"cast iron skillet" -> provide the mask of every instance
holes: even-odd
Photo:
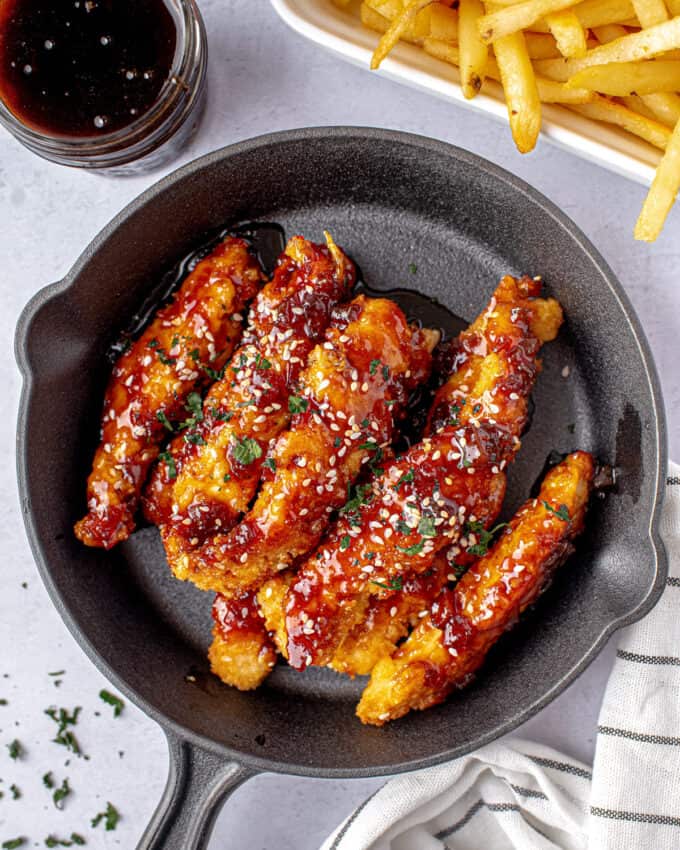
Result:
[[[219,803],[244,780],[262,770],[326,777],[374,776],[421,768],[461,755],[505,733],[547,704],[592,661],[612,631],[646,614],[661,593],[667,563],[657,530],[666,454],[664,419],[658,381],[644,335],[622,288],[589,242],[551,203],[516,178],[466,152],[432,140],[383,130],[323,127],[261,137],[217,151],[177,171],[144,193],[109,224],[87,249],[64,280],[42,290],[26,307],[17,328],[17,357],[25,380],[19,420],[18,470],[24,516],[36,560],[53,601],[80,644],[106,676],[164,728],[169,740],[171,771],[166,793],[139,847],[148,850],[195,850],[205,846]],[[256,693],[242,694],[207,675],[211,597],[173,579],[165,567],[156,531],[147,527],[110,553],[85,548],[74,539],[71,525],[84,511],[84,484],[97,438],[100,407],[109,369],[104,353],[163,272],[218,229],[245,221],[272,221],[316,239],[326,227],[358,262],[369,285],[381,289],[408,286],[434,298],[468,321],[479,311],[503,272],[540,274],[563,305],[568,319],[558,341],[548,346],[535,396],[536,414],[509,479],[508,511],[525,499],[551,450],[588,449],[618,469],[618,490],[595,503],[581,548],[531,614],[501,642],[475,683],[443,705],[379,729],[362,727],[352,713],[362,685],[317,668],[300,675],[282,665]]]

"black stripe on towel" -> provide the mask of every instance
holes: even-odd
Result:
[[[656,744],[676,746],[680,745],[680,737],[663,736],[661,735],[640,733],[628,730],[613,727],[603,726],[598,726],[598,733],[609,736],[619,737],[635,741]]]
[[[341,830],[337,835],[330,849],[331,850],[337,850],[341,841],[347,833],[349,829],[361,812],[368,804],[384,787],[383,785],[367,798],[354,812],[344,825]]]
[[[595,816],[609,819],[641,823],[647,823],[661,825],[680,826],[680,817],[666,815],[631,812],[595,807],[591,807],[591,814]]]
[[[633,653],[623,650],[617,650],[617,657],[623,660],[653,665],[680,666],[680,657],[672,656],[655,656]]]
[[[675,587],[680,587],[680,577],[678,577],[672,576],[667,578],[666,583],[668,586]]]
[[[510,786],[518,795],[529,798],[543,799],[547,800],[548,798],[546,794],[539,790],[534,790],[526,788],[510,783]]]
[[[544,838],[548,837],[526,817],[526,813],[519,805],[512,803],[488,803],[484,800],[480,799],[468,809],[464,816],[451,826],[437,833],[434,837],[439,840],[442,841],[467,825],[470,821],[481,809],[486,808],[489,812],[499,813],[516,812],[520,814],[525,823]]]
[[[536,764],[540,766],[549,768],[573,775],[584,779],[591,780],[593,776],[591,772],[577,766],[563,762],[545,758],[530,756],[530,759]]]

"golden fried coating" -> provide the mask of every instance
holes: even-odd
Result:
[[[540,280],[503,278],[483,315],[459,339],[455,373],[436,394],[429,421],[429,435],[399,458],[385,466],[384,473],[347,503],[314,555],[305,560],[288,592],[286,604],[287,657],[296,669],[329,663],[343,640],[365,616],[371,597],[389,592],[397,581],[429,570],[440,552],[458,541],[470,522],[487,527],[498,516],[505,490],[505,468],[520,445],[519,437],[527,421],[528,399],[540,366],[537,356],[542,343],[555,337],[563,317],[557,301],[539,299]]]
[[[277,265],[273,278],[259,293],[252,306],[243,340],[225,369],[223,378],[211,386],[195,423],[172,441],[168,457],[157,465],[146,492],[145,511],[148,519],[159,526],[171,567],[185,550],[196,547],[217,532],[226,533],[248,508],[259,483],[263,467],[271,464],[266,455],[271,442],[291,422],[291,396],[295,402],[299,376],[313,347],[322,339],[335,306],[349,296],[357,278],[354,265],[328,237],[328,246],[317,245],[297,236],[290,240]]]
[[[75,534],[85,545],[109,548],[128,537],[135,527],[134,517],[149,468],[159,454],[160,445],[177,422],[187,416],[187,401],[193,393],[207,383],[212,373],[222,368],[241,335],[243,310],[256,293],[264,278],[258,263],[242,238],[228,237],[210,255],[200,262],[182,284],[171,303],[160,311],[142,335],[117,362],[106,391],[101,422],[102,433],[87,486],[88,514],[75,525]]]
[[[575,452],[547,473],[537,499],[530,500],[520,509],[491,550],[470,568],[453,590],[444,589],[432,606],[431,614],[424,618],[402,646],[390,657],[384,658],[375,666],[356,712],[363,723],[381,725],[414,709],[424,709],[443,701],[454,688],[464,686],[482,663],[490,648],[503,633],[514,624],[523,610],[535,600],[555,570],[572,552],[571,541],[582,532],[594,475],[594,460],[587,452]]]
[[[202,587],[230,595],[255,588],[317,545],[331,513],[345,502],[348,489],[364,465],[376,460],[395,435],[395,422],[403,413],[410,391],[428,377],[437,333],[409,326],[401,309],[390,300],[359,297],[336,309],[324,343],[315,347],[300,378],[301,393],[291,404],[295,411],[289,430],[281,435],[271,449],[256,502],[244,518],[229,534],[216,536],[197,549],[181,555],[173,566],[175,574]]]
[[[213,641],[208,652],[212,672],[216,674],[222,681],[241,690],[251,690],[258,687],[276,663],[276,651],[264,628],[254,595],[249,593],[229,600],[218,594],[213,605],[213,617],[215,624],[213,631]]]

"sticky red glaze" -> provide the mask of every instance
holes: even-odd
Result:
[[[220,369],[230,355],[241,334],[242,312],[263,281],[261,269],[243,239],[229,237],[195,268],[183,283],[171,303],[159,312],[144,333],[117,362],[106,392],[102,417],[102,436],[88,481],[88,513],[75,527],[76,536],[87,545],[109,548],[129,536],[134,527],[134,516],[146,476],[168,432],[158,417],[163,416],[173,425],[187,416],[185,405],[189,394],[205,385],[209,379],[206,369]]]
[[[212,609],[212,616],[218,630],[225,640],[237,635],[253,635],[260,636],[264,628],[263,622],[254,593],[245,593],[229,599],[220,594],[216,595]]]
[[[413,387],[427,378],[435,338],[409,326],[399,306],[385,299],[369,299],[360,295],[351,304],[336,309],[324,343],[315,349],[301,378],[301,396],[308,408],[293,418],[290,430],[280,436],[270,453],[276,469],[266,475],[254,507],[229,535],[218,537],[187,557],[188,569],[180,575],[201,585],[229,592],[232,587],[254,587],[314,547],[322,534],[330,512],[346,502],[348,484],[355,480],[363,464],[375,459],[378,449],[391,441],[397,420]]]
[[[519,437],[526,422],[528,398],[539,367],[536,357],[540,344],[532,329],[533,311],[527,299],[540,289],[538,281],[503,278],[484,314],[463,333],[451,355],[452,375],[436,394],[427,426],[428,437],[386,468],[383,478],[375,480],[370,500],[351,515],[342,515],[330,529],[315,556],[305,562],[287,593],[286,612],[289,663],[298,669],[329,662],[341,641],[363,616],[371,596],[379,595],[398,577],[428,570],[441,550],[457,542],[467,522],[478,521],[487,526],[499,515],[505,488],[505,467],[519,446]],[[493,383],[477,398],[468,397],[484,385],[484,376],[463,367],[497,354],[493,359]],[[480,386],[468,386],[463,382],[468,373]]]
[[[145,511],[148,518],[160,526],[170,561],[189,546],[196,547],[216,531],[227,532],[252,500],[261,477],[270,442],[290,423],[289,397],[297,391],[297,383],[310,351],[325,334],[333,308],[350,293],[357,279],[354,264],[339,250],[312,243],[300,237],[293,238],[280,258],[273,277],[255,299],[243,341],[226,368],[224,378],[214,384],[203,402],[203,419],[187,433],[177,437],[170,447],[175,467],[158,463],[146,492]],[[238,448],[244,440],[255,441],[257,456],[246,463],[240,462]]]

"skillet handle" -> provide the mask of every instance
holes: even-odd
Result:
[[[229,762],[209,751],[195,746],[166,730],[170,758],[169,776],[163,796],[153,816],[138,845],[136,850],[206,850],[215,821],[223,803],[229,795],[245,781],[258,773],[235,762]]]

